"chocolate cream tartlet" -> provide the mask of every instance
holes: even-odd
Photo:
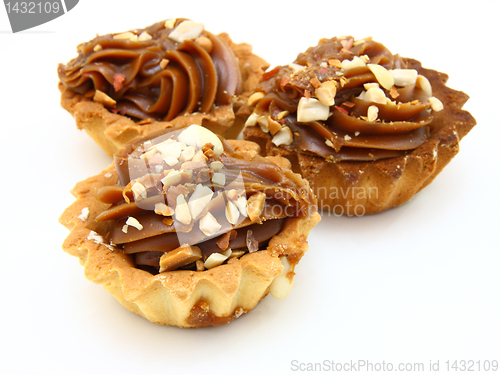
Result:
[[[265,154],[284,156],[291,161],[293,170],[308,180],[317,197],[320,209],[351,215],[379,212],[407,201],[431,182],[442,169],[459,152],[459,142],[475,125],[475,119],[462,108],[469,96],[445,86],[447,74],[424,68],[416,60],[393,55],[386,47],[370,38],[355,40],[352,36],[320,40],[319,44],[298,55],[293,63],[275,68],[266,73],[243,109],[249,115],[244,132],[244,138],[258,143]]]
[[[269,293],[278,298],[283,298],[291,291],[295,266],[308,248],[307,235],[320,218],[316,210],[316,200],[307,182],[289,169],[289,162],[285,158],[259,156],[259,146],[249,141],[226,141],[200,125],[162,130],[126,145],[116,153],[114,163],[98,175],[78,183],[72,191],[77,200],[65,210],[59,221],[71,231],[63,246],[65,251],[81,259],[87,279],[101,285],[125,307],[155,323],[185,327],[199,327],[226,323],[250,310]]]
[[[162,21],[145,28],[121,33],[99,36],[77,47],[78,56],[66,64],[59,64],[58,71],[62,107],[72,114],[79,129],[84,129],[101,147],[110,156],[126,143],[135,137],[169,127],[196,124],[205,126],[217,134],[231,136],[230,127],[243,121],[234,115],[247,99],[251,91],[260,80],[268,65],[264,60],[253,54],[250,44],[234,44],[226,33],[215,35],[205,30],[203,24],[180,18]]]

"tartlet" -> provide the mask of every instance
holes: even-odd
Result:
[[[230,129],[241,129],[244,121],[235,115],[261,78],[268,66],[267,62],[252,53],[252,47],[247,43],[235,44],[226,33],[215,35],[205,30],[203,24],[180,18],[158,22],[143,29],[100,36],[78,46],[78,56],[66,64],[60,64],[58,69],[61,104],[74,118],[79,129],[84,129],[106,153],[110,156],[131,139],[170,127],[196,124],[204,126],[218,134],[232,136]]]
[[[360,215],[379,212],[406,202],[433,180],[443,168],[459,152],[459,142],[476,123],[473,117],[461,108],[469,97],[444,85],[448,78],[447,74],[424,68],[416,60],[393,55],[385,46],[369,38],[358,40],[348,36],[321,40],[318,45],[300,54],[294,62],[285,66],[279,66],[267,72],[241,112],[249,116],[243,133],[244,138],[259,143],[265,155],[280,155],[289,159],[294,170],[308,180],[317,197],[320,209],[348,215]]]
[[[270,291],[276,298],[283,298],[291,291],[295,266],[308,248],[307,235],[319,220],[315,198],[307,182],[289,169],[288,160],[279,157],[261,158],[258,145],[248,141],[225,141],[203,127],[193,126],[168,129],[125,145],[115,156],[115,162],[99,174],[77,184],[72,191],[77,200],[61,215],[60,222],[72,231],[62,246],[65,251],[79,258],[85,269],[85,276],[95,283],[100,284],[128,309],[158,324],[186,327],[201,327],[226,323],[255,307]]]

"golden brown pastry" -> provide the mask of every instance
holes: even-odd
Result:
[[[181,18],[162,21],[145,28],[122,33],[100,36],[78,46],[78,56],[65,65],[60,64],[58,70],[60,81],[61,105],[74,116],[78,129],[84,129],[99,145],[110,156],[124,144],[135,137],[170,127],[197,124],[204,126],[223,136],[236,121],[238,129],[240,120],[234,114],[247,99],[250,92],[260,80],[268,64],[253,53],[250,44],[234,44],[226,33],[215,35],[205,30],[203,24]]]
[[[72,192],[77,199],[59,219],[71,232],[63,245],[64,250],[80,259],[88,279],[101,285],[128,309],[155,323],[185,327],[198,327],[223,324],[249,311],[270,292],[277,298],[284,298],[291,289],[295,266],[307,249],[307,235],[319,220],[315,198],[307,182],[287,168],[286,158],[270,158],[283,164],[283,168],[258,155],[258,145],[247,141],[224,141],[202,126],[192,125],[188,127],[168,129],[126,145],[115,156],[115,162],[100,174],[78,183]]]
[[[418,61],[392,54],[386,47],[370,38],[358,40],[348,36],[321,40],[318,45],[300,54],[293,63],[273,69],[264,75],[263,80],[249,98],[247,107],[240,111],[250,114],[244,132],[245,139],[256,141],[267,155],[282,155],[291,161],[293,170],[308,180],[318,199],[318,208],[348,215],[360,215],[378,212],[405,202],[430,183],[459,150],[459,142],[475,124],[474,118],[462,108],[469,96],[444,86],[448,77],[443,73],[423,68]]]

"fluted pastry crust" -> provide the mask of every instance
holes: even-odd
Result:
[[[154,323],[184,327],[201,327],[226,323],[255,307],[259,301],[268,294],[271,283],[284,269],[279,257],[286,254],[296,264],[308,248],[306,239],[309,232],[321,218],[317,212],[306,218],[287,218],[281,232],[271,239],[266,250],[262,250],[233,259],[226,264],[200,272],[183,270],[167,272],[154,275],[135,267],[133,259],[98,235],[109,232],[109,222],[99,222],[94,220],[97,215],[109,206],[97,200],[96,193],[101,187],[115,185],[118,178],[113,164],[99,174],[78,183],[72,191],[77,200],[64,211],[60,219],[61,223],[71,231],[63,245],[63,249],[70,254],[79,258],[87,278],[97,284],[101,285],[129,310],[142,316]],[[257,149],[248,142],[235,140],[232,146],[242,155],[253,155]],[[85,218],[81,213],[87,207],[89,211]]]
[[[422,145],[403,156],[375,161],[352,161],[330,162],[318,156],[292,152],[273,144],[270,136],[257,127],[246,127],[245,138],[258,143],[268,155],[278,155],[286,157],[291,161],[293,170],[308,180],[318,199],[319,209],[350,215],[358,215],[376,213],[402,204],[410,199],[431,182],[459,151],[459,142],[477,123],[470,113],[461,109],[469,97],[465,93],[446,87],[447,75],[437,71],[423,68],[418,60],[408,59],[408,68],[415,69],[430,81],[434,95],[444,104],[444,110],[435,113],[429,137]]]

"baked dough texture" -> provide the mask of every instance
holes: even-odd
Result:
[[[163,129],[194,124],[204,126],[216,134],[230,138],[235,138],[244,125],[245,118],[237,115],[238,110],[244,105],[255,86],[259,83],[264,72],[270,66],[265,60],[252,53],[252,45],[245,43],[234,44],[227,33],[222,33],[217,36],[229,46],[238,60],[242,81],[242,87],[241,94],[234,98],[232,104],[215,107],[208,113],[195,113],[179,116],[170,121],[153,121],[149,123],[140,124],[125,116],[111,112],[102,104],[75,92],[67,88],[60,82],[58,87],[61,93],[61,106],[73,116],[78,129],[83,130],[111,157],[122,145],[139,136],[144,136]]]
[[[432,182],[441,171],[459,151],[459,142],[477,123],[470,113],[462,109],[469,97],[464,93],[445,86],[449,76],[437,71],[423,68],[420,62],[408,58],[408,68],[416,70],[430,81],[433,93],[444,105],[444,110],[435,113],[428,139],[421,145],[404,156],[374,161],[352,161],[330,162],[318,156],[305,153],[297,153],[274,145],[269,134],[262,131],[258,126],[246,127],[244,133],[246,139],[256,142],[267,155],[276,155],[288,158],[291,162],[294,172],[299,173],[308,181],[317,197],[319,209],[346,215],[360,215],[376,213],[403,204]]]
[[[111,244],[104,238],[110,229],[110,222],[96,222],[95,217],[110,206],[98,200],[96,194],[101,187],[116,185],[118,178],[114,165],[110,166],[99,174],[77,183],[72,192],[77,200],[64,211],[59,221],[71,231],[63,244],[63,249],[68,253],[79,258],[80,262],[84,267],[84,273],[87,279],[101,285],[129,310],[144,317],[153,323],[191,328],[224,324],[254,308],[269,292],[272,283],[278,276],[293,278],[293,270],[284,275],[280,256],[287,255],[295,265],[308,249],[307,236],[310,231],[321,219],[317,212],[308,217],[298,218],[287,218],[282,230],[270,240],[267,249],[244,255],[240,258],[231,259],[228,263],[201,272],[182,270],[165,272],[155,275],[135,267],[133,258]],[[232,145],[237,152],[243,155],[257,154],[259,148],[247,141],[232,141]],[[88,210],[88,215],[81,216]]]

